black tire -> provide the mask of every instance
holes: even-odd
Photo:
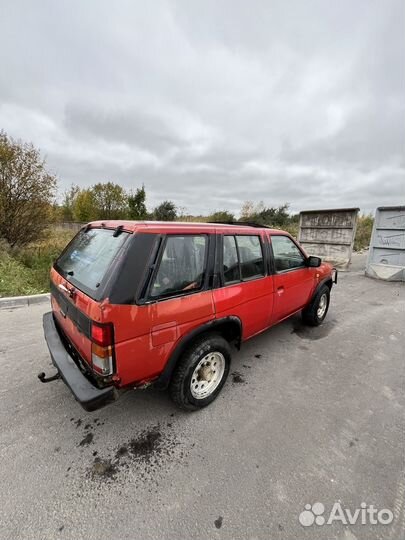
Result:
[[[196,410],[205,407],[214,401],[220,392],[228,376],[231,362],[231,348],[228,342],[219,334],[206,334],[195,341],[185,352],[180,359],[175,369],[170,382],[169,389],[169,393],[171,398],[180,408],[188,410]],[[222,376],[211,393],[205,397],[197,399],[192,393],[192,377],[195,370],[202,359],[211,353],[218,353],[224,358],[224,370]],[[222,365],[222,357],[220,361]],[[199,384],[206,381],[201,381]]]
[[[302,311],[302,315],[303,321],[307,324],[311,326],[318,326],[322,323],[325,318],[328,311],[329,306],[330,302],[330,288],[326,285],[322,285],[319,289],[314,296],[310,304]],[[318,314],[318,308],[320,308],[321,299],[326,298],[326,308],[321,317]]]

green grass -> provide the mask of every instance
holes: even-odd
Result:
[[[30,270],[17,260],[12,257],[7,253],[3,253],[0,257],[0,297],[26,295],[35,294],[45,292],[35,283],[35,279]]]
[[[0,297],[36,294],[49,291],[49,272],[54,260],[58,257],[62,250],[72,237],[74,232],[56,227],[45,231],[43,239],[39,241],[22,248],[13,250],[7,249],[3,243],[0,244]]]

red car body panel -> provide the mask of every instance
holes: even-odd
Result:
[[[318,268],[306,267],[278,274],[274,272],[258,278],[159,301],[141,304],[112,304],[108,297],[100,301],[94,300],[76,287],[71,297],[68,289],[73,285],[53,268],[51,272],[51,281],[68,302],[92,321],[114,324],[115,373],[112,380],[116,387],[136,386],[155,379],[161,374],[180,342],[194,330],[216,319],[236,318],[240,321],[242,329],[241,341],[247,340],[308,305],[318,284],[326,279],[332,279],[332,266],[323,262]],[[271,229],[213,224],[109,221],[91,223],[92,228],[102,227],[112,229],[122,225],[123,230],[131,233],[168,234],[184,235],[189,234],[226,235],[259,235],[262,242],[270,247],[272,236],[281,234],[293,239],[288,233]],[[91,367],[92,342],[64,312],[56,297],[52,294],[52,309],[57,323],[84,361]]]

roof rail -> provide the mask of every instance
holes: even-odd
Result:
[[[229,225],[246,226],[258,228],[272,228],[267,225],[261,224],[255,222],[245,221],[221,221],[215,222],[217,221],[211,221],[210,224],[216,224],[220,225],[222,224]]]

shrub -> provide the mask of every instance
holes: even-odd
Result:
[[[357,251],[368,248],[369,247],[372,231],[374,220],[372,215],[361,215],[358,219],[356,232],[354,244],[354,250]]]
[[[39,238],[47,223],[52,212],[52,204],[56,186],[56,178],[45,169],[45,161],[41,159],[39,151],[31,144],[27,144],[20,141],[16,141],[7,136],[5,132],[0,131],[0,237],[6,239],[10,246],[24,245]]]

